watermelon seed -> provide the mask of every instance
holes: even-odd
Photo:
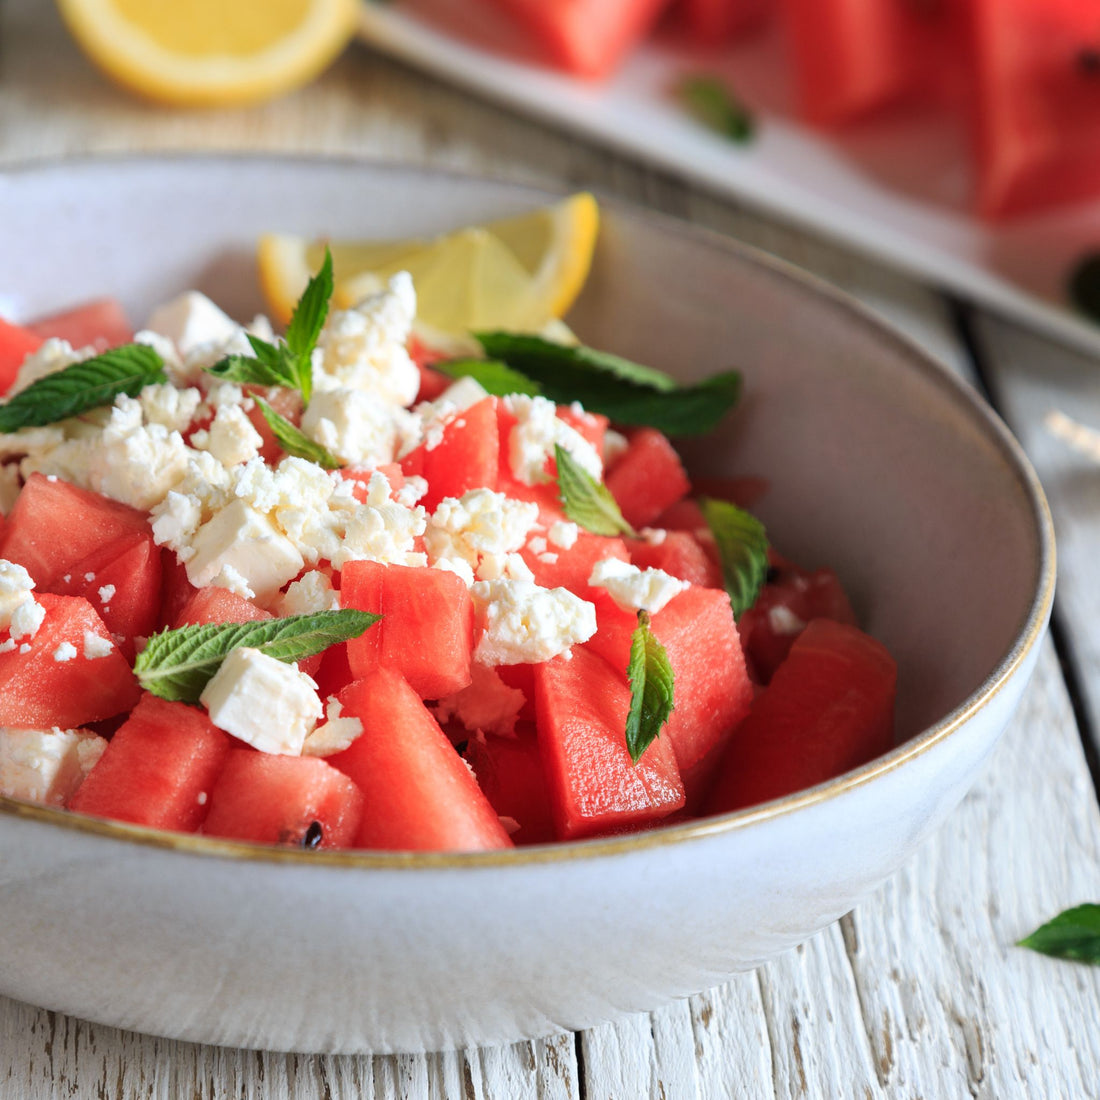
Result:
[[[310,823],[302,838],[301,843],[302,849],[311,850],[318,848],[321,843],[323,836],[323,831],[321,823],[315,820]]]

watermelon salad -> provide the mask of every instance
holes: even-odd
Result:
[[[483,334],[476,355],[444,361],[414,336],[415,290],[404,273],[350,310],[330,310],[331,267],[325,262],[280,339],[262,317],[243,328],[196,291],[164,304],[135,336],[118,304],[105,300],[27,325],[0,322],[0,794],[140,826],[307,849],[484,850],[628,832],[755,804],[825,781],[892,748],[895,664],[880,643],[860,631],[835,573],[785,561],[744,506],[767,487],[752,479],[692,481],[667,435],[707,431],[735,400],[739,382],[731,373],[692,387],[611,355],[531,337]]]

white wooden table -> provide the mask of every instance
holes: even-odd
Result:
[[[1058,407],[1100,427],[1100,365],[791,229],[473,98],[354,47],[318,84],[274,104],[224,112],[172,112],[138,104],[99,78],[70,44],[51,5],[39,0],[9,0],[0,6],[0,164],[87,152],[170,149],[272,149],[361,155],[466,169],[617,195],[728,233],[807,267],[861,298],[957,370],[985,385],[1036,463],[1052,503],[1060,541],[1060,586],[1053,631],[1022,709],[982,778],[943,830],[869,902],[801,948],[760,970],[663,1011],[544,1042],[429,1056],[308,1057],[225,1050],[142,1037],[0,999],[0,1098],[288,1097],[333,1100],[362,1097],[617,1098],[752,1097],[1083,1098],[1100,1096],[1100,969],[1048,960],[1012,944],[1062,907],[1100,898],[1100,823],[1094,779],[1100,777],[1100,587],[1092,572],[1100,541],[1100,469],[1069,452],[1041,423],[1047,408]]]

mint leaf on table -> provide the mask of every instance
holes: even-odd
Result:
[[[735,618],[739,620],[744,612],[753,606],[765,582],[768,568],[768,540],[764,526],[751,514],[728,502],[712,499],[701,499],[700,505],[719,552],[725,587],[730,598]]]
[[[198,702],[200,694],[228,654],[237,648],[250,647],[286,663],[292,663],[317,654],[331,646],[359,636],[379,619],[379,615],[351,609],[342,609],[252,622],[193,625],[161,632],[151,637],[134,663],[134,671],[143,689],[169,701]]]
[[[228,356],[207,369],[209,373],[224,380],[243,384],[276,385],[299,390],[306,405],[312,396],[312,354],[327,317],[334,286],[331,252],[326,248],[325,259],[319,272],[310,279],[294,310],[282,343],[272,344],[249,333],[247,337],[256,358],[239,355]]]
[[[700,435],[712,429],[741,396],[741,377],[738,371],[721,373],[692,386],[680,386],[669,375],[618,356],[582,346],[564,346],[539,337],[501,332],[475,333],[489,359],[499,360],[538,384],[544,397],[559,403],[581,402],[588,411],[602,413],[618,424],[653,427],[673,436]]]
[[[295,425],[273,409],[264,399],[254,395],[255,401],[280,446],[287,454],[306,459],[319,465],[326,469],[338,469],[342,464],[328,450],[305,434]]]
[[[624,534],[634,537],[635,531],[622,515],[620,508],[606,485],[592,477],[560,444],[555,444],[555,455],[559,495],[566,517],[591,533],[608,536]]]
[[[1083,904],[1061,913],[1020,941],[1018,945],[1052,956],[1071,960],[1100,965],[1100,904]]]
[[[104,405],[110,405],[119,394],[135,396],[147,385],[167,380],[163,361],[155,350],[143,344],[129,344],[111,350],[42,377],[0,406],[0,432],[8,433],[22,428],[44,426]]]
[[[513,394],[523,394],[536,397],[542,393],[539,384],[498,360],[459,359],[433,363],[430,367],[452,378],[472,377],[476,381],[492,396],[505,396]]]
[[[681,79],[676,89],[680,101],[694,118],[716,133],[736,143],[745,143],[751,140],[755,133],[755,121],[752,114],[721,78],[710,74],[688,74]]]
[[[627,674],[631,692],[631,700],[626,723],[626,742],[633,762],[636,766],[642,755],[659,734],[674,709],[674,674],[665,648],[652,632],[648,613],[642,609],[638,614],[638,624],[633,633]]]

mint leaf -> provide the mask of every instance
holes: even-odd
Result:
[[[626,742],[633,762],[636,766],[642,755],[659,734],[674,709],[674,674],[665,648],[652,632],[648,613],[643,610],[638,612],[638,624],[632,635],[630,655],[627,673],[631,691],[631,701],[626,724]]]
[[[708,525],[716,541],[721,563],[725,587],[729,595],[735,618],[739,620],[743,613],[753,606],[765,581],[768,568],[768,542],[764,526],[754,516],[730,503],[712,499],[702,499],[700,504]]]
[[[167,380],[163,361],[155,350],[143,344],[129,344],[111,350],[40,378],[0,407],[0,432],[9,433],[21,428],[47,425],[100,406],[110,405],[119,394],[136,395],[147,385]]]
[[[312,394],[312,354],[328,314],[333,288],[332,255],[326,247],[325,259],[319,272],[311,278],[294,310],[283,341],[274,345],[250,333],[246,336],[256,358],[231,354],[207,369],[207,373],[223,379],[241,384],[278,385],[298,390],[307,406]]]
[[[293,359],[297,375],[297,386],[307,404],[311,397],[312,377],[311,357],[329,311],[329,304],[334,290],[333,265],[330,250],[326,247],[324,261],[318,273],[310,279],[293,313],[285,334],[285,343]]]
[[[678,97],[690,113],[701,123],[717,133],[737,143],[746,143],[754,136],[755,124],[753,116],[721,79],[710,74],[693,74],[683,77],[677,88]]]
[[[740,397],[741,377],[736,371],[719,374],[693,386],[678,386],[674,379],[664,373],[617,356],[581,346],[564,346],[538,337],[499,332],[475,334],[489,358],[498,360],[539,384],[543,396],[558,403],[581,402],[589,411],[601,413],[620,424],[650,426],[674,436],[699,435],[711,430]]]
[[[286,663],[292,663],[321,652],[330,646],[357,637],[379,619],[378,615],[351,609],[343,609],[253,622],[195,625],[161,632],[151,637],[134,664],[134,671],[143,689],[168,700],[196,703],[202,691],[227,655],[236,648],[251,647]]]
[[[306,435],[296,426],[276,411],[263,399],[254,395],[253,398],[271,429],[280,446],[287,454],[306,459],[330,470],[339,468],[342,464],[327,449]]]
[[[1100,965],[1100,904],[1084,904],[1063,912],[1020,941],[1019,945],[1051,956]]]
[[[434,363],[431,367],[452,378],[473,377],[490,395],[503,396],[514,394],[539,395],[542,391],[540,385],[519,372],[496,360],[461,359]]]
[[[612,536],[622,534],[635,535],[635,531],[624,518],[618,505],[611,493],[603,483],[596,480],[559,444],[555,444],[555,454],[559,495],[563,509],[568,519],[594,534]]]

